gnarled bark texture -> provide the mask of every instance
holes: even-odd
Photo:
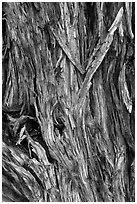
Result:
[[[135,201],[134,164],[135,149],[134,144],[134,115],[135,111],[134,72],[134,61],[135,7],[134,3],[84,2],[28,3],[9,3],[3,3],[3,16],[2,20],[3,32],[3,54],[2,58],[3,68],[3,82],[2,86],[3,92],[3,165],[3,201],[56,202],[86,201],[91,202],[118,202]]]

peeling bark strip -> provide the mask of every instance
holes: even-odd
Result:
[[[97,48],[94,49],[96,50],[94,54],[94,55],[91,56],[87,66],[86,70],[88,70],[86,75],[85,78],[85,79],[81,88],[78,95],[78,101],[76,102],[76,106],[77,106],[79,110],[79,108],[82,104],[88,91],[90,88],[91,83],[90,82],[94,74],[100,65],[109,49],[111,44],[113,40],[113,36],[115,31],[119,25],[121,21],[123,13],[123,8],[121,8],[118,13],[115,20],[114,21],[112,25],[108,31],[110,32],[107,35],[107,36],[101,44],[102,45],[97,45]],[[89,68],[90,66],[90,70]]]
[[[135,196],[135,73],[135,67],[134,63],[135,53],[135,3],[116,2],[5,2],[2,5],[2,44],[3,48],[2,53],[2,81],[3,98],[2,103],[2,134],[3,138],[2,155],[2,191],[3,201],[10,202],[135,202]]]
[[[79,70],[81,74],[84,74],[85,70],[84,72],[84,68],[83,70],[79,62],[76,61],[78,60],[74,58],[73,53],[72,54],[68,47],[69,46],[65,45],[65,40],[62,39],[64,38],[62,35],[60,39],[59,35],[57,35],[55,31],[51,28],[52,31],[55,37],[62,49],[65,53],[74,66]]]
[[[124,64],[119,76],[119,90],[121,94],[123,101],[126,107],[130,114],[132,111],[132,101],[129,95],[129,91],[128,90],[126,81],[125,77],[125,73],[126,65]]]

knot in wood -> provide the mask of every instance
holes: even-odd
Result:
[[[64,120],[65,122],[64,118],[65,114],[61,104],[58,102],[58,104],[57,102],[53,108],[53,112],[52,113],[54,125],[60,128],[60,127],[64,127]]]

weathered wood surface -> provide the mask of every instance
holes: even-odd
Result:
[[[86,2],[34,3],[19,3],[3,3],[3,16],[2,20],[3,34],[2,72],[3,76],[2,90],[3,128],[3,168],[2,172],[3,186],[3,201],[30,202],[40,201],[61,202],[85,202],[123,202],[135,200],[135,159],[135,132],[135,95],[134,86],[135,82],[134,51],[135,42],[134,38],[135,32],[135,3],[125,3]]]

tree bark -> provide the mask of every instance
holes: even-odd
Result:
[[[3,144],[2,157],[3,201],[20,202],[123,202],[131,202],[135,201],[135,124],[135,68],[134,64],[135,50],[135,42],[134,38],[135,32],[135,3],[78,2],[34,3],[27,2],[17,3],[10,2],[2,4],[3,15],[2,20],[3,36],[2,69],[3,79],[2,88]]]

